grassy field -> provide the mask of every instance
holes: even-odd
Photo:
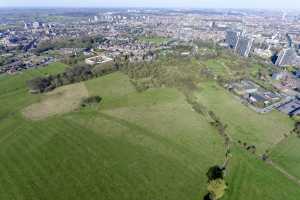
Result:
[[[232,76],[232,72],[231,71],[227,66],[225,62],[221,59],[210,59],[212,60],[208,60],[204,62],[205,66],[209,67],[207,68],[210,69],[215,75],[224,76]]]
[[[300,156],[299,152],[300,146],[300,138],[296,137],[297,136],[292,136],[282,142],[275,147],[271,152],[271,159],[280,166],[282,167],[286,170],[291,174],[299,178],[300,180]]]
[[[252,77],[256,77],[257,73],[261,70],[264,71],[268,69],[265,69],[260,65],[256,63],[243,60],[237,57],[233,58],[230,57],[230,55],[223,55],[223,57],[219,57],[212,59],[207,60],[203,62],[202,63],[206,66],[216,75],[232,79],[237,78],[237,74],[241,74],[240,73],[244,76]]]
[[[42,76],[50,74],[54,74],[62,72],[67,66],[61,63],[54,63],[45,68],[41,68],[29,70],[23,73],[16,75],[4,75],[0,76],[0,96],[1,104],[6,106],[1,106],[0,113],[0,120],[9,116],[13,115],[27,105],[29,105],[34,102],[40,99],[40,95],[30,95],[27,90],[26,81],[38,76]]]
[[[215,82],[207,82],[200,84],[199,92],[197,94],[200,102],[205,105],[211,110],[213,110],[216,114],[224,123],[228,124],[228,132],[233,138],[236,141],[240,140],[256,146],[260,154],[265,150],[271,148],[283,139],[285,133],[289,133],[293,128],[294,122],[287,116],[277,111],[273,111],[267,114],[259,114],[244,105],[232,94],[216,84]]]
[[[0,105],[0,117],[0,199],[29,200],[34,200],[99,199],[115,200],[124,199],[132,200],[136,199],[179,200],[201,199],[206,192],[207,179],[205,174],[209,167],[223,162],[225,149],[222,139],[211,125],[200,115],[193,111],[191,107],[185,100],[184,96],[174,88],[157,88],[138,93],[131,84],[126,75],[118,72],[83,83],[88,91],[88,95],[100,95],[103,99],[99,106],[84,108],[59,115],[50,116],[35,122],[24,117],[21,112],[26,107],[43,100],[48,94],[34,95],[28,93],[25,82],[34,76],[59,72],[67,66],[57,64],[47,68],[33,70],[14,76],[4,76],[0,77]],[[237,200],[269,199],[276,200],[288,199],[295,200],[300,196],[300,191],[298,186],[265,164],[241,150],[235,148],[227,177],[230,188],[224,199]],[[220,89],[213,91],[213,86],[208,83],[208,93],[203,89],[200,97],[206,100],[213,109],[215,105],[210,92],[215,92],[221,99],[230,102],[229,96]],[[242,137],[243,133],[234,132],[234,136]],[[262,143],[262,138],[256,135],[255,136]],[[283,116],[275,114],[279,119]],[[224,107],[221,111],[228,112]]]
[[[42,99],[38,102],[31,105],[25,108],[22,112],[25,117],[29,119],[36,120],[46,119],[46,118],[51,116],[58,115],[70,112],[80,108],[81,100],[89,96],[88,92],[84,84],[85,83],[76,83],[78,84],[67,85],[56,89],[44,95]]]
[[[142,42],[151,43],[159,45],[163,43],[165,43],[169,41],[170,39],[163,37],[156,36],[153,36],[149,37],[139,37],[138,40]]]
[[[43,99],[44,95],[36,95],[14,92],[7,92],[5,100],[11,103],[1,109],[1,113],[13,108],[14,115],[2,119],[0,126],[0,199],[129,199],[184,199],[201,198],[206,189],[206,180],[205,173],[210,166],[222,162],[224,150],[221,139],[205,120],[192,111],[190,107],[178,91],[174,89],[158,89],[150,90],[144,93],[136,93],[126,76],[121,73],[117,73],[86,82],[86,86],[90,94],[99,94],[103,99],[103,104],[95,108],[88,108],[58,116],[54,116],[38,121],[31,121],[22,116],[21,111],[27,106]],[[20,82],[19,90],[26,92],[25,80],[46,71],[38,72],[29,71],[13,77],[2,77],[2,81],[7,81],[12,78]],[[22,97],[26,98],[21,103],[17,100]]]
[[[279,199],[295,200],[299,198],[299,185],[297,185],[293,182],[289,180],[280,173],[264,163],[260,160],[258,160],[255,156],[250,154],[244,150],[242,150],[237,147],[232,149],[233,158],[230,163],[226,179],[229,185],[229,189],[222,200],[256,200],[254,199],[271,200]]]
[[[62,63],[55,63],[48,65],[48,67],[33,69],[27,70],[26,73],[22,72],[21,71],[21,76],[20,74],[12,75],[7,76],[5,75],[0,76],[0,82],[1,86],[0,91],[0,95],[6,94],[11,92],[15,92],[18,90],[27,88],[26,87],[26,80],[29,80],[34,77],[39,76],[45,76],[49,74],[54,74],[63,72],[66,67],[68,67],[68,66]]]

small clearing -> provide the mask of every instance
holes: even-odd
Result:
[[[43,96],[40,102],[31,105],[25,108],[22,113],[27,118],[33,120],[41,120],[54,115],[63,114],[72,111],[76,109],[80,106],[80,103],[83,98],[88,97],[88,91],[83,83],[74,84],[65,86],[56,89],[48,93]]]

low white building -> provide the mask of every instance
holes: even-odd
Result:
[[[85,59],[85,63],[89,65],[93,65],[100,64],[112,61],[113,59],[108,57],[104,55],[99,55],[97,56],[96,56]]]

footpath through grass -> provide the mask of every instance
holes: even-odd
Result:
[[[155,89],[142,93],[136,93],[125,74],[116,73],[86,82],[86,86],[91,94],[99,94],[103,99],[103,103],[96,107],[88,108],[58,116],[49,117],[39,121],[33,121],[26,119],[21,115],[21,111],[27,106],[38,101],[46,94],[36,96],[28,93],[25,82],[41,72],[28,71],[20,75],[6,78],[5,82],[12,78],[18,81],[20,93],[9,88],[7,93],[2,94],[7,97],[0,99],[1,103],[8,102],[7,108],[1,107],[1,113],[14,109],[13,117],[4,117],[0,124],[0,199],[30,200],[35,199],[121,199],[183,199],[202,198],[206,189],[206,180],[205,173],[210,166],[222,162],[224,151],[221,138],[216,134],[215,130],[191,109],[179,92],[173,89]],[[14,87],[5,83],[3,87]]]
[[[225,149],[222,139],[215,130],[201,115],[197,114],[185,100],[184,96],[174,88],[160,88],[152,89],[139,93],[134,90],[127,76],[119,72],[85,82],[86,87],[90,95],[100,95],[103,99],[99,106],[90,107],[37,121],[32,121],[24,118],[20,112],[27,106],[37,102],[46,94],[34,95],[28,93],[25,82],[34,76],[47,72],[50,68],[45,71],[34,70],[15,76],[6,76],[0,78],[1,104],[0,111],[1,117],[0,126],[0,199],[30,200],[37,199],[49,200],[86,199],[132,200],[136,199],[179,200],[201,199],[206,192],[207,179],[205,174],[210,166],[222,163]],[[233,158],[227,178],[230,189],[225,198],[232,200],[241,200],[265,199],[280,200],[285,199],[296,200],[300,195],[299,187],[261,161],[238,149],[233,151]],[[58,68],[48,73],[54,73],[62,69]],[[222,96],[223,92],[216,91],[216,95]]]
[[[226,179],[229,184],[229,189],[223,199],[226,200],[253,200],[257,199],[268,200],[280,200],[284,199],[291,200],[295,200],[299,199],[299,194],[300,190],[298,185],[292,181],[287,178],[278,171],[273,168],[262,161],[257,159],[256,156],[250,154],[245,150],[241,149],[238,147],[234,147],[232,150],[233,158],[230,163]]]
[[[296,136],[291,136],[287,139],[286,139],[280,143],[274,148],[272,149],[271,154],[271,159],[277,164],[281,167],[288,171],[291,174],[299,179],[300,179],[300,138]]]
[[[255,145],[259,154],[272,147],[284,138],[284,134],[288,133],[293,129],[294,123],[289,117],[277,111],[265,114],[261,114],[257,113],[241,103],[235,96],[214,82],[201,83],[197,96],[200,102],[216,113],[216,114],[224,123],[228,124],[228,133],[236,142],[240,140],[247,143],[249,145]]]

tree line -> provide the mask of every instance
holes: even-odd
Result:
[[[100,36],[92,36],[90,37],[84,37],[78,38],[64,39],[66,38],[49,41],[44,41],[38,44],[37,48],[35,50],[36,53],[39,54],[43,52],[51,50],[55,50],[63,48],[86,48],[90,49],[93,48],[107,40],[104,37]]]
[[[85,98],[82,100],[80,105],[82,106],[80,107],[84,107],[91,106],[99,104],[102,100],[102,97],[98,96],[92,96]]]
[[[50,91],[56,88],[61,86],[79,82],[84,81],[116,71],[119,69],[118,66],[112,63],[109,63],[93,67],[82,63],[77,65],[76,66],[67,68],[63,73],[55,74],[57,75],[51,75],[44,77],[37,77],[28,81],[27,84],[29,88],[32,93],[42,93]]]

